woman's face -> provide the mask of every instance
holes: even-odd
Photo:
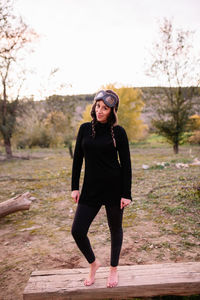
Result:
[[[106,123],[108,118],[111,111],[111,108],[104,104],[105,103],[101,100],[99,101],[97,101],[96,104],[95,110],[97,121],[101,122],[102,123]]]

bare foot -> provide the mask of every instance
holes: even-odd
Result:
[[[107,282],[107,287],[116,287],[118,284],[118,276],[117,267],[112,267],[111,265],[110,270]]]
[[[99,268],[101,264],[97,259],[92,263],[90,265],[90,271],[88,277],[84,282],[85,287],[86,286],[89,286],[93,284],[95,281],[95,275],[98,268]]]

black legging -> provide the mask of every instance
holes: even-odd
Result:
[[[79,248],[89,263],[95,262],[95,256],[93,251],[89,240],[87,236],[88,231],[91,224],[101,207],[101,206],[96,207],[92,207],[84,204],[78,204],[74,220],[72,227],[72,234]],[[121,249],[123,237],[122,222],[123,214],[123,210],[118,206],[109,206],[105,205],[106,210],[107,218],[111,234],[111,259],[110,264],[114,267],[118,265],[119,257]]]

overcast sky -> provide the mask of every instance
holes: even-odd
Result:
[[[41,36],[35,48],[35,52],[29,56],[27,63],[36,71],[29,77],[24,88],[24,93],[37,95],[41,89],[42,85],[47,88],[50,95],[53,91],[53,87],[57,87],[56,83],[47,84],[47,77],[53,68],[58,67],[59,71],[56,76],[56,81],[67,85],[62,92],[66,94],[94,93],[107,83],[115,83],[132,86],[147,86],[154,85],[158,83],[145,76],[145,63],[148,59],[148,52],[158,35],[158,21],[165,17],[171,19],[176,28],[195,30],[195,47],[200,55],[200,0],[170,0],[166,1],[158,0],[17,0],[16,8],[28,24],[34,28]],[[60,93],[59,89],[55,92]]]

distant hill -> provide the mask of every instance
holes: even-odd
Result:
[[[94,94],[78,94],[76,95],[68,95],[64,96],[60,95],[53,95],[42,101],[39,101],[35,104],[43,109],[44,113],[48,113],[51,110],[60,110],[64,112],[71,111],[73,114],[75,111],[75,118],[78,122],[82,118],[82,114],[87,104],[93,104]],[[152,118],[155,117],[155,109],[156,103],[159,99],[163,101],[166,92],[166,88],[162,87],[138,87],[142,93],[142,98],[145,105],[141,114],[141,118],[144,122],[150,126]],[[193,108],[191,112],[191,115],[195,113],[200,115],[200,88],[195,88],[195,93],[193,99],[192,98],[193,104]]]

